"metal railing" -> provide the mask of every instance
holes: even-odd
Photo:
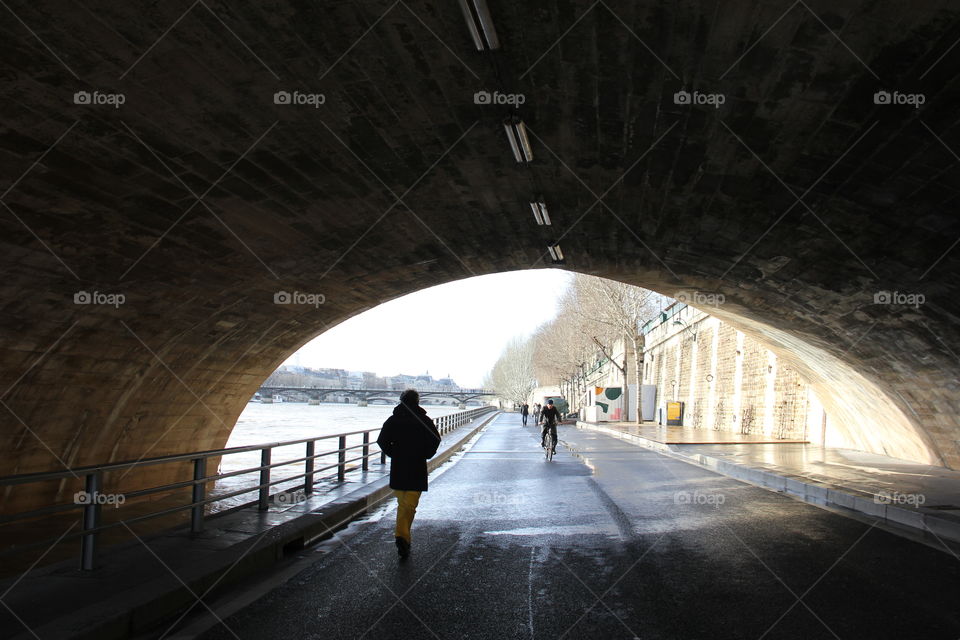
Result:
[[[370,458],[379,456],[379,464],[385,464],[386,456],[369,436],[379,428],[288,441],[260,444],[147,458],[140,460],[79,467],[65,471],[32,473],[0,477],[0,487],[75,479],[83,483],[84,490],[76,495],[73,503],[55,504],[24,512],[0,515],[0,526],[82,510],[82,528],[78,531],[13,547],[0,552],[0,557],[64,540],[81,538],[81,570],[91,570],[94,566],[98,535],[106,530],[190,510],[190,532],[197,533],[203,531],[207,507],[221,501],[254,491],[258,492],[257,500],[242,506],[257,505],[260,510],[268,510],[272,498],[289,494],[291,487],[271,495],[270,487],[303,479],[303,483],[291,488],[311,495],[318,480],[345,481],[348,465],[359,462],[361,471],[368,471]],[[186,462],[192,463],[191,478],[125,493],[103,494],[104,474],[143,467]],[[190,501],[108,524],[101,524],[101,507],[122,494],[124,502],[147,496],[168,493],[190,487]],[[207,476],[208,459],[256,451],[260,451],[260,465]],[[438,417],[433,420],[442,436],[496,409],[490,405]],[[216,481],[259,471],[259,484],[208,497],[206,493],[207,485]],[[304,456],[272,463],[274,448],[304,445]],[[303,472],[276,479],[272,473],[273,469],[303,463]],[[316,442],[337,439],[337,448],[318,452]],[[315,463],[321,458],[336,455],[336,462],[317,467]],[[347,439],[351,436],[361,436],[361,443],[347,447]],[[348,453],[360,449],[362,453],[348,459]],[[325,476],[319,475],[334,469],[335,473]]]

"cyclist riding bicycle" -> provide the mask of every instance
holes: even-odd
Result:
[[[540,424],[542,425],[541,440],[541,446],[545,448],[545,437],[549,429],[553,439],[553,444],[552,453],[555,453],[555,448],[557,440],[557,423],[560,418],[560,414],[554,405],[552,399],[548,399],[546,404],[543,408],[540,415]]]

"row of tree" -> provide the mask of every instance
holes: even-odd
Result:
[[[611,280],[576,273],[571,284],[561,296],[557,315],[553,320],[543,325],[528,339],[513,339],[505,348],[489,375],[488,382],[502,399],[516,403],[526,401],[537,386],[561,385],[572,407],[580,407],[579,401],[587,392],[589,367],[601,358],[608,360],[622,375],[624,383],[624,406],[629,407],[629,385],[641,381],[643,354],[643,335],[639,329],[645,322],[656,316],[668,299],[651,291]],[[635,420],[641,421],[641,401],[637,398]],[[623,353],[615,352],[615,345],[622,340],[625,346]]]
[[[507,344],[484,383],[485,388],[494,390],[499,397],[516,405],[528,400],[538,385],[538,381],[534,366],[535,345],[533,340],[514,338]]]

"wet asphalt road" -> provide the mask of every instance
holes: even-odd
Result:
[[[521,428],[518,415],[505,414],[489,427],[470,450],[431,481],[415,520],[413,552],[408,562],[398,563],[393,542],[394,506],[382,508],[309,553],[316,559],[293,578],[215,626],[201,637],[213,639],[448,638],[756,639],[761,638],[908,638],[960,639],[960,559],[865,524],[593,432],[561,426],[558,454],[551,464],[543,460],[535,427]]]

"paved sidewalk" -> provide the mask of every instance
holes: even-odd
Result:
[[[642,446],[675,456],[749,483],[789,494],[810,503],[852,511],[878,518],[895,527],[903,527],[927,537],[935,544],[943,540],[960,541],[960,472],[869,453],[793,442],[765,443],[728,441],[724,444],[705,443],[704,430],[684,429],[685,435],[674,434],[667,440],[655,428],[618,423],[588,423],[580,421],[576,426],[616,436]]]
[[[626,433],[640,436],[646,439],[665,444],[738,444],[743,443],[764,444],[783,444],[798,443],[805,444],[810,441],[799,439],[781,439],[755,434],[745,434],[707,429],[694,429],[685,427],[669,426],[660,425],[654,422],[646,422],[641,425],[628,422],[606,422],[602,425],[613,427]]]
[[[393,543],[393,504],[386,504],[328,541],[302,552],[298,572],[209,603],[213,612],[197,607],[191,620],[163,640],[318,640],[355,639],[452,640],[622,640],[741,640],[932,639],[955,640],[960,636],[960,612],[956,605],[956,585],[960,583],[960,562],[943,552],[850,518],[726,477],[614,437],[565,424],[559,428],[560,447],[552,463],[544,460],[537,427],[522,428],[517,415],[503,414],[441,475],[433,477],[416,515],[411,558],[399,563]]]

